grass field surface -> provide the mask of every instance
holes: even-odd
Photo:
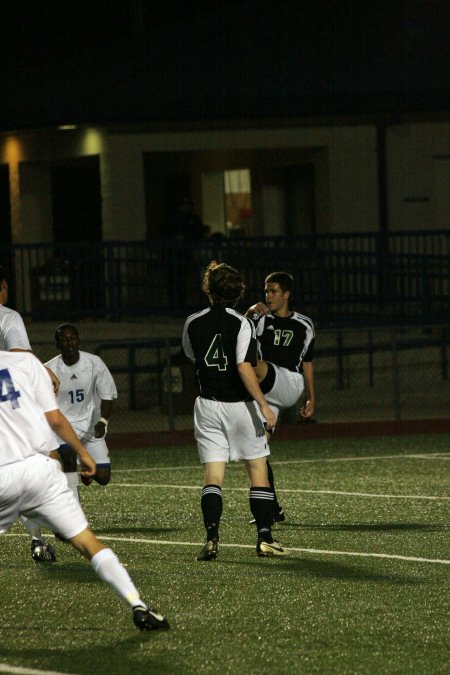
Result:
[[[449,672],[447,655],[450,553],[448,539],[449,516],[448,473],[450,454],[449,434],[272,442],[272,464],[279,498],[288,519],[273,530],[276,538],[293,552],[287,559],[259,559],[255,552],[256,530],[249,524],[248,483],[243,464],[232,464],[227,468],[218,560],[205,563],[194,560],[205,538],[199,502],[203,475],[194,446],[112,451],[113,474],[110,486],[81,487],[83,506],[94,532],[113,548],[128,569],[145,599],[169,617],[170,632],[140,634],[132,624],[130,611],[70,546],[56,541],[57,564],[35,564],[31,558],[28,538],[20,522],[0,539],[0,672],[31,673],[48,672],[96,675],[138,673],[276,673],[400,673],[436,674]]]

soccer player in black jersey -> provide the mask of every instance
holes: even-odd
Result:
[[[240,273],[229,265],[213,261],[204,272],[203,289],[209,300],[210,306],[188,317],[183,330],[183,349],[194,364],[200,392],[194,407],[194,427],[200,460],[204,468],[204,486],[202,490],[201,505],[206,533],[206,542],[196,559],[203,561],[216,559],[218,552],[219,528],[222,511],[222,491],[226,462],[244,459],[250,481],[250,508],[256,522],[257,532],[256,552],[260,556],[286,556],[289,552],[273,539],[271,529],[273,518],[273,492],[269,484],[266,460],[269,450],[265,435],[265,426],[272,428],[276,419],[261,391],[254,369],[257,362],[257,345],[254,326],[251,321],[233,309],[242,297],[245,287]]]
[[[312,320],[308,317],[292,310],[290,306],[290,300],[293,288],[293,277],[285,271],[270,273],[265,280],[265,303],[259,302],[249,308],[246,315],[254,321],[258,343],[258,363],[255,369],[259,383],[267,401],[277,417],[280,411],[290,408],[298,402],[305,389],[306,395],[306,404],[300,408],[300,415],[304,418],[309,418],[314,414],[315,406],[314,378],[313,363],[315,334]],[[285,514],[277,500],[272,469],[267,459],[269,480],[274,492],[274,522],[281,522],[285,520]]]

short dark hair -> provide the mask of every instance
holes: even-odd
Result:
[[[2,266],[0,264],[0,284],[4,281],[8,280],[7,279],[6,273],[4,271]]]
[[[245,285],[242,277],[239,271],[225,263],[219,263],[212,261],[208,266],[205,272],[203,282],[202,288],[212,305],[227,307],[234,307],[242,297],[245,291]]]
[[[287,272],[283,271],[279,271],[277,272],[273,272],[268,275],[265,280],[265,284],[270,283],[278,283],[283,293],[288,291],[292,293],[294,282],[293,276]]]
[[[74,331],[79,338],[79,336],[78,331],[75,325],[74,325],[70,323],[63,323],[57,327],[54,334],[54,338],[55,342],[57,342],[63,330],[68,328]]]

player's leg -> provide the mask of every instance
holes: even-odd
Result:
[[[84,514],[78,501],[69,488],[65,479],[49,460],[36,456],[29,465],[27,488],[23,498],[26,503],[21,507],[28,516],[41,518],[42,522],[58,532],[89,560],[96,573],[118,593],[133,609],[133,621],[140,630],[150,630],[169,627],[166,619],[154,610],[150,610],[142,599],[129,575],[112,550],[105,547],[89,528]]]
[[[223,506],[222,495],[222,488],[224,477],[226,461],[213,461],[204,463],[204,485],[202,491],[201,502],[201,506],[206,534],[206,543],[197,557],[197,560],[212,560],[217,557],[218,551],[219,529]]]
[[[25,527],[31,538],[31,556],[35,562],[56,562],[56,553],[53,545],[46,541],[42,533],[40,522],[36,519],[22,515],[21,519]],[[49,456],[57,462],[56,467],[61,470],[61,466],[59,460],[59,452],[56,450],[49,452]]]
[[[69,539],[70,543],[85,557],[89,560],[92,567],[101,579],[110,585],[123,600],[129,604],[133,612],[133,620],[136,626],[141,630],[168,629],[169,625],[166,618],[156,610],[148,607],[141,597],[130,576],[113,551],[102,544],[97,538],[90,528],[85,528],[80,533]]]
[[[246,466],[250,481],[250,493],[249,497],[250,505],[250,509],[254,517],[258,534],[257,537],[257,554],[260,556],[284,556],[289,555],[289,551],[283,549],[281,545],[273,539],[271,528],[273,523],[273,492],[270,486],[268,477],[266,456],[258,458],[246,460]]]
[[[40,524],[36,519],[27,517],[22,514],[21,519],[26,529],[31,538],[31,556],[35,562],[56,562],[56,554],[53,545],[47,542],[43,537]]]
[[[63,470],[66,476],[67,482],[69,487],[78,501],[80,501],[78,472],[77,463],[77,456],[74,450],[68,444],[63,444],[59,446],[59,453]]]
[[[229,445],[222,428],[228,423],[224,416],[224,404],[220,402],[197,397],[194,407],[194,427],[200,461],[204,469],[204,483],[201,499],[201,506],[206,533],[206,542],[196,559],[202,561],[214,560],[218,553],[219,528],[222,511],[222,488],[226,464],[229,454]]]

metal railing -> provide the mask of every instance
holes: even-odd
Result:
[[[299,298],[303,313],[312,315],[321,327],[334,326],[403,323],[439,323],[447,320],[450,313],[450,231],[424,233],[393,233],[387,238],[377,234],[327,235],[308,237],[233,238],[192,242],[162,240],[152,241],[13,245],[0,247],[0,257],[11,281],[12,302],[23,315],[36,319],[56,319],[105,318],[116,322],[130,316],[181,315],[193,311],[205,303],[200,284],[203,270],[212,259],[229,263],[241,270],[246,280],[247,292],[242,307],[262,297],[263,281],[268,272],[283,268],[292,273],[296,281],[295,295]]]

